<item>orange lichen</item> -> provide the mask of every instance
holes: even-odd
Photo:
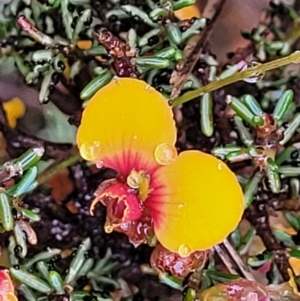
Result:
[[[18,301],[18,300],[14,292],[14,286],[10,277],[7,269],[1,269],[0,272],[0,301]]]
[[[202,16],[201,15],[199,8],[196,6],[198,5],[192,5],[185,7],[179,10],[175,11],[175,15],[179,20],[190,19],[194,17],[198,18]]]
[[[292,268],[295,275],[298,276],[300,275],[300,259],[294,257],[290,257],[289,260],[290,265]]]
[[[70,73],[71,69],[69,64],[69,60],[66,58],[64,58],[64,62],[65,68],[63,72],[63,76],[65,77],[65,80],[66,78],[69,82],[70,78]]]
[[[92,48],[93,44],[91,40],[79,40],[77,43],[77,47],[82,50],[87,50],[91,48]],[[101,62],[104,62],[105,60],[100,56],[96,56],[95,59]]]
[[[7,119],[8,124],[11,128],[15,128],[17,124],[17,120],[22,117],[24,116],[26,109],[24,104],[20,98],[16,97],[8,101],[3,103],[3,108],[5,112]]]
[[[77,133],[77,143],[82,157],[97,164],[99,167],[105,166],[118,171],[118,178],[107,186],[104,191],[98,190],[96,200],[92,203],[91,212],[99,201],[107,207],[106,231],[110,232],[114,230],[125,233],[135,245],[151,240],[154,233],[163,247],[186,258],[196,251],[208,249],[225,239],[236,227],[241,218],[244,208],[242,190],[235,176],[223,162],[208,154],[198,151],[185,151],[178,156],[175,146],[176,136],[176,128],[171,109],[162,95],[143,81],[131,78],[121,78],[113,81],[96,93],[83,112],[82,121]]]
[[[77,43],[77,47],[82,50],[87,50],[91,48],[92,46],[92,41],[90,40],[79,40]]]

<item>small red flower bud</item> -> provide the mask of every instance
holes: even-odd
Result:
[[[158,244],[153,251],[151,256],[150,263],[152,268],[164,272],[169,272],[173,276],[183,279],[190,273],[194,271],[206,262],[209,256],[210,252],[209,250],[205,251],[198,251],[193,253],[187,257],[181,257],[176,253],[169,251],[165,248],[162,245]]]

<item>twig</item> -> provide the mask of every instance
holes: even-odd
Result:
[[[251,67],[243,71],[238,72],[233,75],[220,80],[209,83],[209,84],[195,90],[188,92],[177,98],[176,98],[172,104],[173,106],[177,106],[184,103],[189,101],[204,94],[204,93],[208,93],[217,90],[233,83],[247,79],[247,78],[256,77],[260,75],[265,74],[265,72],[285,66],[289,64],[296,64],[300,63],[300,51],[296,51],[291,54],[282,58],[271,61],[263,64],[259,64],[253,67]]]
[[[41,44],[46,46],[53,47],[54,45],[54,40],[50,37],[39,30],[23,15],[21,15],[17,17],[17,23],[22,30],[29,36],[33,39]]]
[[[0,184],[1,184],[9,180],[14,177],[22,174],[22,165],[17,163],[6,162],[0,170]]]
[[[272,207],[276,210],[280,210],[280,211],[284,210],[289,211],[299,211],[300,209],[300,198],[289,198],[291,199],[286,199],[282,200],[276,199],[272,202]]]
[[[231,259],[228,255],[222,248],[220,245],[217,245],[213,248],[218,255],[221,259],[224,264],[230,273],[231,274],[238,275],[238,274],[233,265]]]
[[[187,51],[187,55],[181,64],[179,64],[173,72],[171,78],[170,83],[174,85],[170,98],[170,103],[171,105],[175,98],[179,96],[183,86],[191,72],[192,72],[196,64],[203,49],[206,45],[208,39],[212,31],[214,24],[218,17],[226,1],[227,0],[215,0],[215,3],[212,4],[211,12],[209,12],[210,21],[209,23],[200,34],[198,38],[193,47],[189,50],[185,49]]]
[[[234,261],[237,265],[244,276],[247,279],[251,281],[255,281],[255,278],[249,270],[243,261],[238,253],[226,238],[223,242],[223,244],[231,256]]]

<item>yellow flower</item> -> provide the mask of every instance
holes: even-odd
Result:
[[[107,208],[107,218],[105,228],[107,232],[117,231],[125,233],[135,245],[147,242],[155,235],[160,243],[167,249],[185,258],[196,251],[205,250],[223,241],[236,227],[241,219],[244,207],[242,190],[234,174],[223,162],[208,154],[198,151],[185,151],[178,155],[175,147],[176,137],[176,128],[171,109],[162,95],[146,83],[140,80],[131,78],[119,78],[98,91],[85,108],[77,135],[77,143],[82,157],[101,166],[112,168],[118,172],[118,179],[100,188],[91,207],[91,213],[98,202],[102,202]]]
[[[210,288],[205,290],[198,294],[199,299],[205,301],[210,301],[214,300],[221,301],[236,301],[247,300],[251,301],[253,300],[266,301],[270,301],[266,288],[261,284],[257,282],[248,280],[246,279],[240,278],[227,283],[220,283]]]

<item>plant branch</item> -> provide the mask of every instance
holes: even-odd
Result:
[[[262,64],[257,65],[249,68],[243,71],[236,73],[233,75],[220,80],[209,83],[209,84],[195,90],[186,93],[179,97],[175,99],[172,105],[174,107],[189,101],[204,94],[204,93],[208,93],[219,89],[236,82],[244,80],[248,78],[255,77],[265,74],[265,72],[281,67],[285,66],[289,64],[296,64],[300,63],[300,51],[296,51],[291,54],[282,58],[278,59]]]
[[[283,211],[281,210],[290,211],[299,211],[300,209],[300,199],[298,198],[289,198],[291,199],[286,199],[282,200],[276,199],[272,202],[272,207],[276,210],[278,210]]]
[[[238,275],[238,273],[235,269],[231,259],[227,253],[223,249],[220,245],[215,245],[213,249],[218,255],[228,270],[231,274]]]
[[[231,244],[226,238],[223,242],[223,244],[230,255],[239,268],[242,273],[246,279],[247,279],[254,282],[255,278],[249,270],[241,258],[239,254],[234,248]]]

